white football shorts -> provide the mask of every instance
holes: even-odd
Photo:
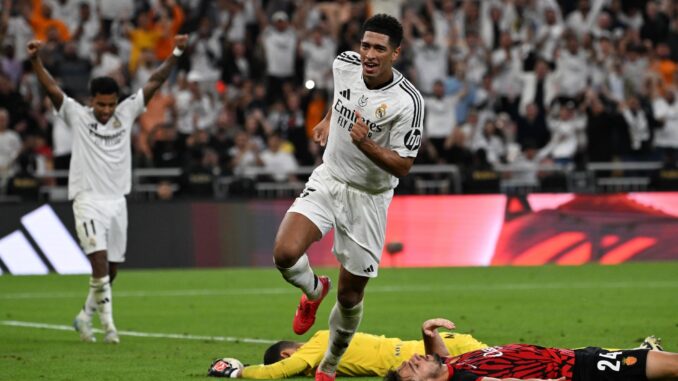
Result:
[[[116,199],[94,199],[89,197],[78,195],[73,203],[73,209],[77,233],[82,249],[87,255],[99,251],[106,250],[108,262],[124,262],[127,239],[127,226],[128,222],[126,201],[124,197]]]
[[[356,276],[376,277],[385,239],[387,211],[393,196],[393,190],[377,194],[371,194],[360,190],[338,181],[330,175],[325,166],[321,165],[314,170],[307,183],[302,193],[288,210],[306,216],[318,227],[323,236],[335,227],[333,253],[345,269]]]

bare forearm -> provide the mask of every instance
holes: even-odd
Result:
[[[156,69],[150,77],[143,89],[144,97],[144,101],[147,103],[152,98],[155,93],[162,85],[167,79],[171,73],[178,59],[175,55],[170,55],[170,57],[165,60],[158,69]]]
[[[393,150],[379,146],[373,140],[368,138],[356,145],[369,159],[382,169],[397,177],[403,177],[408,174],[413,162],[413,158],[403,158]]]
[[[40,58],[36,55],[35,57],[31,58],[31,63],[34,71],[41,85],[42,85],[53,104],[56,110],[60,109],[63,102],[63,93],[56,82],[53,78],[45,68]]]

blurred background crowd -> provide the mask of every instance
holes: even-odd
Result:
[[[678,103],[675,86],[678,67],[678,6],[672,0],[375,0],[369,1],[257,0],[2,0],[0,31],[0,193],[11,194],[51,180],[43,175],[69,168],[72,132],[55,115],[26,59],[26,43],[35,38],[45,41],[41,59],[69,96],[87,104],[89,79],[105,75],[115,78],[127,96],[143,85],[157,65],[172,53],[174,34],[190,33],[190,45],[171,78],[149,104],[133,133],[134,168],[181,168],[180,187],[169,191],[200,196],[211,196],[215,177],[234,178],[234,193],[245,192],[255,181],[296,182],[298,168],[320,163],[323,149],[310,140],[312,127],[321,120],[332,98],[332,61],[339,52],[359,49],[360,27],[369,15],[383,11],[398,16],[406,33],[397,67],[426,97],[425,138],[415,164],[455,164],[465,173],[499,168],[582,167],[591,162],[661,162],[663,168],[674,169],[678,155]]]

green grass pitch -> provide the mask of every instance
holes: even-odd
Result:
[[[121,345],[105,345],[99,333],[97,343],[82,343],[74,331],[53,329],[54,326],[68,326],[84,301],[88,277],[51,275],[39,277],[0,276],[0,380],[203,380],[210,361],[217,357],[235,357],[246,363],[259,363],[267,344],[209,339],[209,336],[264,340],[295,339],[290,323],[300,294],[284,282],[275,269],[243,269],[126,271],[122,269],[114,286],[114,315],[119,330],[151,334],[180,335],[174,338],[121,335]],[[583,346],[632,347],[650,333],[663,338],[666,350],[678,351],[678,262],[621,265],[617,266],[452,268],[412,269],[382,269],[378,278],[371,280],[366,292],[365,313],[360,330],[410,339],[419,337],[420,322],[431,317],[446,317],[456,322],[459,332],[468,332],[490,345],[522,342],[553,346],[574,347]],[[334,289],[319,311],[315,329],[325,329],[335,294]],[[50,324],[50,329],[8,325],[26,323]],[[337,269],[316,269],[329,275],[336,281]],[[181,335],[193,335],[193,339],[180,338]]]

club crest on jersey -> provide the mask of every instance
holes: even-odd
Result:
[[[91,129],[97,130],[98,126],[98,124],[96,123],[90,123],[89,126],[90,130]]]
[[[363,107],[367,106],[368,98],[364,96],[366,95],[361,95],[361,96],[358,101],[358,105],[361,107]]]
[[[119,119],[115,118],[113,123],[113,127],[116,128],[120,128],[122,125]]]
[[[632,366],[636,364],[638,360],[637,359],[636,357],[632,356],[627,356],[629,357],[624,357],[622,361],[623,361],[624,365],[628,366]]]
[[[375,111],[375,117],[380,119],[386,116],[386,111],[388,107],[388,105],[384,103],[382,103]]]

